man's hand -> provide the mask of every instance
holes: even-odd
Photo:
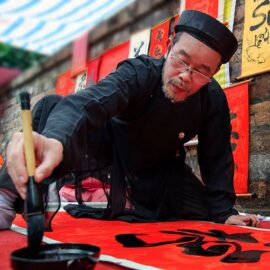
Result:
[[[260,222],[256,215],[231,215],[225,222],[225,224],[236,225],[247,226],[258,227]]]
[[[36,169],[34,177],[36,182],[41,182],[45,178],[51,175],[54,168],[58,166],[62,159],[63,155],[63,146],[58,140],[54,139],[50,139],[43,136],[33,131],[33,141],[35,150],[36,162]],[[28,179],[26,164],[24,153],[24,144],[23,133],[17,132],[19,133],[15,133],[12,139],[8,145],[6,158],[7,162],[7,170],[19,193],[24,200],[26,197],[26,186]]]

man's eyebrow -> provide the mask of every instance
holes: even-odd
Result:
[[[188,58],[189,59],[191,59],[190,55],[184,50],[182,49],[180,49],[178,53],[181,55],[182,55]]]
[[[183,49],[181,49],[178,51],[179,55],[186,56],[184,57],[188,58],[188,60],[191,60],[191,56]],[[210,73],[211,73],[211,68],[208,66],[204,64],[199,64],[197,68],[201,69],[201,68],[205,70]]]

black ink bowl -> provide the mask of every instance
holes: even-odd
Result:
[[[35,252],[27,247],[17,250],[11,253],[11,265],[14,270],[64,270],[68,269],[77,270],[87,270],[94,269],[96,264],[99,259],[100,253],[100,247],[85,244],[67,243],[61,243],[59,244],[49,244],[41,245],[40,249],[36,252]]]

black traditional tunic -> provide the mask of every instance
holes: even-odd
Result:
[[[215,80],[205,86],[183,103],[171,103],[164,95],[162,88],[162,70],[165,59],[154,59],[148,56],[140,56],[135,59],[130,59],[122,62],[115,71],[96,85],[73,95],[63,98],[55,108],[49,117],[43,135],[61,141],[64,146],[64,159],[56,171],[62,175],[71,171],[96,171],[112,164],[112,192],[109,203],[110,217],[122,216],[124,212],[139,217],[153,219],[179,218],[185,210],[179,210],[184,204],[181,198],[181,189],[186,186],[192,174],[185,164],[185,152],[183,144],[198,134],[198,155],[202,178],[205,185],[204,191],[210,219],[219,222],[224,222],[228,216],[238,213],[233,208],[235,197],[233,186],[233,160],[230,142],[230,135],[231,129],[229,111],[226,98],[223,91]],[[130,200],[131,208],[124,211],[126,199]],[[178,138],[181,131],[185,135],[183,139]],[[197,207],[195,201],[191,207]]]

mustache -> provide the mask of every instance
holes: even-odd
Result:
[[[191,89],[190,88],[190,87],[183,82],[179,80],[172,79],[168,81],[168,84],[171,84],[175,86],[184,90],[185,92],[189,93]]]

